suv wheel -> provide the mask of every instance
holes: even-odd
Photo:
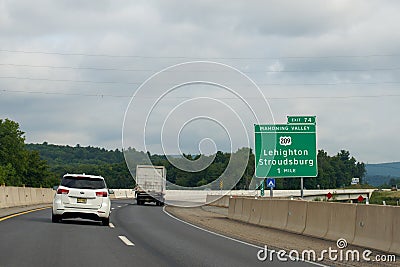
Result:
[[[109,226],[109,221],[110,221],[109,217],[107,218],[102,218],[101,221],[103,226]]]
[[[60,216],[58,215],[52,214],[52,222],[55,223],[59,223],[61,220]]]

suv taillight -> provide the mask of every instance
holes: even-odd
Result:
[[[65,189],[58,189],[57,192],[57,194],[68,194],[69,192],[69,190]]]
[[[107,197],[108,196],[107,192],[96,192],[96,196],[99,197]]]

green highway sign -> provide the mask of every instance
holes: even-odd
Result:
[[[316,117],[314,116],[287,116],[288,122],[288,124],[315,124],[316,122]]]
[[[254,125],[255,137],[255,175],[260,178],[267,177],[285,178],[288,177],[317,177],[317,161],[316,132],[315,117],[308,116],[307,118],[313,118],[314,123],[310,122],[304,123],[297,123],[262,125]],[[288,116],[288,118],[296,118],[296,116]],[[306,118],[298,116],[298,118]]]

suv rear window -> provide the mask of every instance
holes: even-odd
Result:
[[[67,187],[71,188],[88,189],[102,189],[107,188],[103,179],[97,178],[79,177],[67,176],[62,178],[61,185]]]

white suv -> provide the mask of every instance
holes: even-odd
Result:
[[[112,190],[107,189],[105,181],[103,177],[99,176],[80,174],[67,174],[62,177],[61,184],[57,187],[57,191],[54,197],[52,213],[52,222],[59,222],[63,219],[68,218],[79,218],[96,220],[100,220],[104,226],[108,226],[109,224],[111,203],[109,195],[113,193]]]

